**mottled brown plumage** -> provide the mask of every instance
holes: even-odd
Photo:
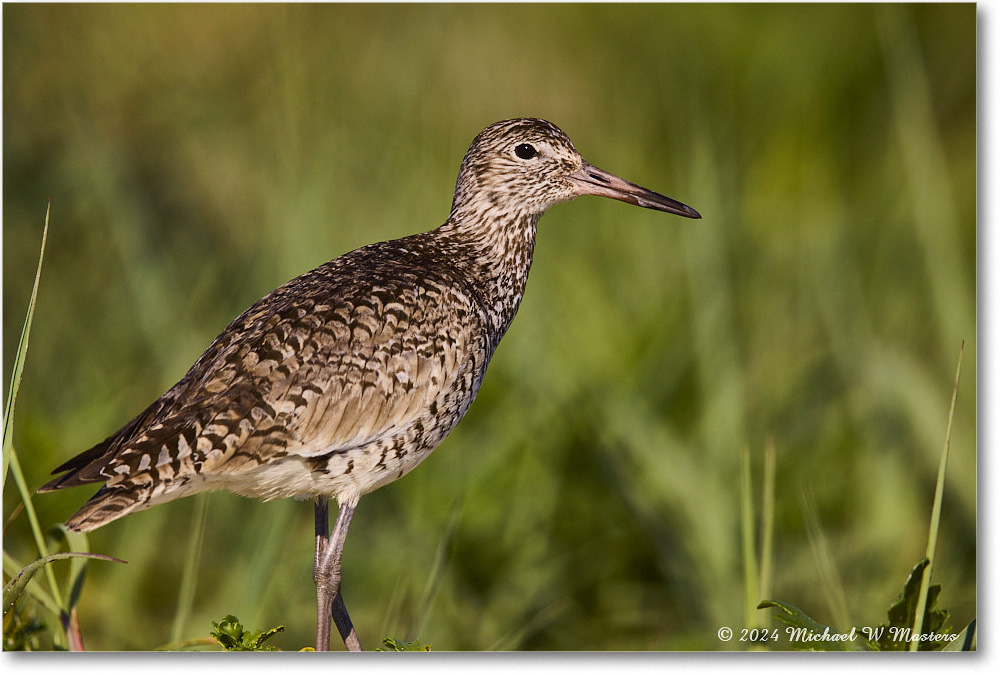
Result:
[[[339,592],[339,554],[357,498],[404,475],[426,457],[457,424],[474,400],[491,357],[518,310],[530,269],[537,220],[548,207],[583,194],[595,194],[689,217],[700,217],[692,208],[622,180],[585,162],[562,131],[545,120],[525,118],[494,123],[475,138],[461,166],[450,216],[437,230],[359,248],[292,280],[258,301],[229,325],[177,384],[111,437],[54,470],[65,474],[41,487],[40,492],[93,483],[105,484],[67,523],[72,530],[89,531],[129,513],[200,491],[219,489],[266,499],[289,497],[316,499],[317,526],[316,579],[319,596],[318,648],[322,648],[331,610],[348,646],[358,646]],[[332,541],[327,538],[326,502],[335,496],[341,508]]]

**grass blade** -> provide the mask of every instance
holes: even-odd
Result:
[[[46,242],[49,219],[50,202],[46,213],[38,262],[33,286],[29,301],[28,308],[12,370],[7,402],[5,407],[3,433],[3,470],[0,476],[0,491],[4,485],[13,449],[13,417],[15,404],[23,369],[24,362],[28,344],[32,319],[39,283]]]
[[[744,446],[740,454],[741,484],[741,513],[742,547],[744,574],[744,625],[748,627],[757,627],[760,614],[756,611],[760,596],[758,584],[759,577],[754,533],[755,523],[749,448]]]
[[[964,339],[960,347],[945,438],[940,460],[928,536],[926,555],[929,563],[924,570],[914,620],[913,633],[917,635],[921,634],[923,626],[923,621],[934,563],[939,526],[947,462],[949,452],[953,418],[956,403],[961,370],[962,357],[964,350]],[[910,644],[910,651],[917,651],[921,642],[917,640]]]
[[[426,619],[430,612],[434,600],[451,551],[451,545],[462,514],[464,503],[463,497],[459,496],[452,504],[445,529],[436,553],[435,557],[417,612],[411,631],[412,636],[416,639],[420,638]]]
[[[762,538],[761,542],[759,580],[760,597],[765,598],[771,597],[772,592],[775,504],[776,450],[773,436],[769,436],[765,443],[764,470],[764,481],[762,493],[762,511],[761,516]],[[762,624],[767,626],[767,619],[763,619]]]
[[[960,634],[958,639],[952,642],[941,651],[976,651],[976,620],[972,620],[963,630]]]
[[[198,569],[199,565],[204,537],[205,524],[207,516],[208,493],[201,493],[195,496],[195,508],[192,520],[192,527],[188,555],[186,559],[179,590],[178,599],[178,606],[171,632],[171,643],[180,643],[183,639],[183,633],[190,617],[194,601]]]
[[[81,557],[74,557],[70,562],[70,567],[67,579],[67,595],[63,600],[65,609],[72,611],[75,607],[78,601],[86,571],[87,561]],[[52,530],[60,535],[65,540],[65,550],[74,552],[85,553],[90,553],[88,534],[70,531],[64,524],[57,524]]]
[[[41,558],[48,556],[48,549],[31,500],[31,493],[27,486],[12,440],[14,410],[28,345],[32,320],[40,279],[48,228],[51,201],[47,207],[38,262],[33,286],[29,301],[27,312],[12,370],[11,381],[4,418],[3,443],[3,472],[0,476],[0,490],[2,490],[9,467],[19,491]],[[54,598],[62,600],[62,596],[51,568],[46,566],[45,574]]]
[[[817,567],[819,571],[823,590],[836,626],[845,627],[853,625],[848,612],[843,586],[830,547],[822,529],[816,505],[809,490],[803,485],[800,496],[803,506],[803,513],[805,518],[807,533]]]
[[[24,590],[28,583],[36,572],[56,560],[80,557],[106,560],[124,563],[125,561],[99,554],[74,552],[64,552],[50,555],[39,559],[26,566],[3,587],[3,614],[6,615],[11,609]]]
[[[53,615],[58,616],[60,612],[59,602],[37,583],[29,583],[27,586],[27,591],[32,598],[47,611]],[[10,579],[16,576],[27,566],[13,557],[8,552],[3,551],[3,570]]]

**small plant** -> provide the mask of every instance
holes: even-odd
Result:
[[[234,615],[228,615],[218,622],[213,622],[214,629],[210,633],[226,651],[276,651],[277,647],[262,644],[275,635],[285,630],[284,626],[278,626],[267,630],[252,632],[245,630],[240,621]]]
[[[958,636],[951,632],[949,611],[934,608],[942,587],[938,584],[931,584],[930,580],[938,534],[944,482],[964,347],[964,340],[959,354],[944,444],[940,460],[930,523],[926,556],[913,567],[901,592],[887,612],[888,622],[875,627],[853,628],[847,635],[852,640],[862,638],[865,648],[875,651],[907,651],[976,650],[976,620],[971,621]],[[780,610],[774,617],[804,636],[838,636],[837,631],[815,621],[799,608],[784,602],[765,600],[757,605],[758,609],[774,608]],[[847,649],[847,641],[839,639],[818,639],[806,637],[802,640],[792,640],[792,649],[809,649],[826,651]]]
[[[38,614],[35,607],[23,609],[17,601],[13,610],[3,615],[3,651],[39,651],[42,647],[40,639],[48,627]]]
[[[922,631],[919,635],[913,632],[920,593],[923,574],[929,562],[925,557],[911,571],[902,591],[887,611],[888,622],[873,628],[856,628],[850,632],[862,640],[865,648],[874,651],[908,651],[914,642],[918,643],[920,651],[963,650],[975,650],[975,619],[970,623],[956,639],[943,639],[943,636],[954,635],[948,622],[950,615],[948,611],[934,608],[941,589],[940,584],[932,584],[929,588],[922,625]],[[804,611],[787,603],[769,600],[759,603],[758,609],[774,608],[780,610],[774,617],[793,629],[799,629],[810,635],[837,634],[835,630],[814,620]],[[841,651],[847,648],[846,642],[835,640],[792,640],[792,648],[828,651],[833,650]]]
[[[912,569],[902,592],[887,612],[889,623],[878,626],[874,640],[869,641],[870,646],[879,651],[904,651],[909,649],[910,640],[901,640],[897,636],[909,636],[911,628],[915,625],[915,620],[920,594],[921,583],[925,569],[929,564],[929,560],[925,557]],[[940,584],[930,584],[928,591],[922,624],[924,633],[931,635],[950,632],[948,623],[950,616],[947,610],[933,609],[941,589]],[[950,642],[930,639],[919,639],[919,649],[925,651],[940,650]]]
[[[384,648],[376,648],[375,651],[393,651],[397,652],[416,651],[431,651],[431,644],[422,644],[419,640],[409,641],[404,641],[389,637],[385,637],[382,642]]]

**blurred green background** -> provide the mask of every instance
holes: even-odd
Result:
[[[431,643],[435,649],[615,650],[742,649],[715,637],[719,626],[746,626],[740,549],[739,451],[750,448],[758,515],[764,446],[773,437],[777,469],[772,595],[840,628],[878,624],[923,551],[960,342],[966,341],[934,580],[959,629],[976,615],[976,10],[974,5],[43,6],[3,5],[3,382],[7,385],[34,273],[47,198],[53,200],[49,239],[13,436],[30,486],[40,486],[54,466],[106,437],[176,381],[231,318],[283,281],[363,244],[434,228],[446,218],[460,160],[475,134],[492,121],[514,116],[542,116],[562,126],[590,162],[698,208],[704,220],[690,221],[590,197],[556,207],[541,220],[528,294],[469,415],[445,443],[410,476],[361,500],[345,549],[345,598],[367,649],[387,635]],[[312,505],[290,501],[264,504],[219,492],[210,496],[194,606],[182,635],[203,636],[227,612],[254,628],[288,626],[273,642],[288,650],[313,643]],[[149,649],[169,642],[196,501],[188,498],[117,521],[90,536],[91,549],[130,563],[91,563],[79,611],[88,649]],[[11,480],[4,493],[4,549],[25,563],[37,554]],[[43,526],[63,521],[93,492],[81,489],[34,498]],[[820,569],[808,536],[804,493],[810,495],[835,565],[835,583]]]

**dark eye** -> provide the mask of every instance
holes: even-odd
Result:
[[[520,158],[526,160],[530,159],[536,156],[537,152],[533,145],[525,143],[515,146],[514,153]]]

